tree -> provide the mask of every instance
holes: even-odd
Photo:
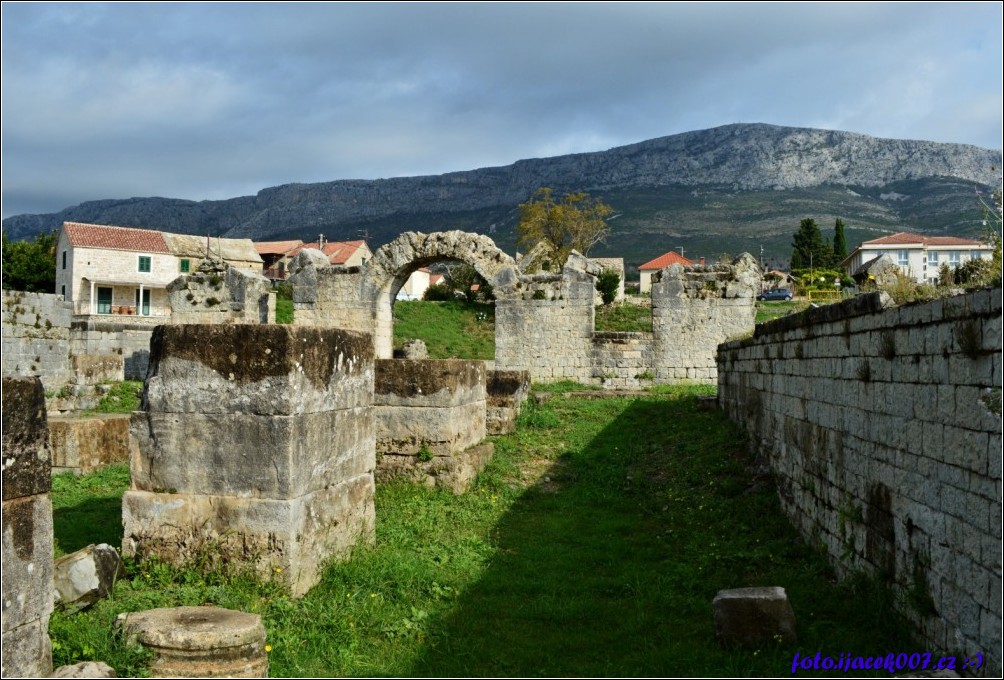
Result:
[[[619,291],[620,281],[620,276],[616,271],[605,269],[598,275],[595,286],[600,293],[602,301],[604,305],[610,305],[617,297]]]
[[[445,283],[451,290],[463,294],[468,302],[474,302],[480,299],[484,301],[494,301],[494,295],[490,285],[477,271],[474,267],[468,264],[457,264],[446,267]],[[474,290],[475,285],[478,289]]]
[[[5,233],[2,237],[2,288],[31,292],[53,293],[55,289],[56,272],[55,261],[56,232],[47,233],[39,233],[33,241],[8,242]]]
[[[529,201],[519,205],[520,222],[517,227],[518,245],[528,250],[538,243],[544,243],[549,251],[550,260],[560,270],[573,249],[586,255],[591,247],[605,239],[610,230],[605,218],[613,212],[613,208],[583,192],[566,194],[560,201],[554,201],[552,189],[542,186]]]
[[[837,265],[847,257],[847,247],[843,221],[838,217],[835,222],[833,245],[833,264]]]
[[[814,219],[808,218],[802,220],[798,231],[794,236],[792,245],[793,249],[790,266],[792,272],[813,268],[828,267],[832,259],[832,250],[829,244],[824,241],[819,228]]]

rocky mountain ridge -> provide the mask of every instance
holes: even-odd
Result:
[[[2,222],[8,238],[27,238],[40,231],[58,228],[66,220],[161,229],[181,233],[208,234],[264,240],[289,237],[312,239],[322,232],[331,240],[367,234],[375,247],[406,230],[434,231],[446,227],[492,234],[502,244],[512,241],[516,207],[541,186],[550,186],[558,192],[584,190],[604,197],[621,214],[618,229],[628,241],[641,234],[676,234],[685,239],[708,233],[757,236],[792,223],[792,233],[803,216],[858,218],[860,229],[895,230],[902,222],[914,230],[971,232],[978,217],[973,198],[974,187],[993,181],[992,167],[1001,167],[1001,152],[968,145],[877,138],[857,133],[756,124],[737,124],[663,137],[604,151],[518,161],[511,165],[427,176],[282,185],[261,190],[254,196],[201,202],[162,198],[90,201],[53,214],[12,216]],[[941,193],[941,208],[933,209],[929,199],[919,221],[910,218],[911,201],[926,198],[933,182]],[[768,205],[766,217],[752,205]]]

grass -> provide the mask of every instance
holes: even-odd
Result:
[[[783,516],[769,480],[752,480],[741,435],[718,412],[699,409],[697,399],[712,387],[669,388],[645,398],[589,400],[554,392],[546,403],[528,402],[514,434],[495,438],[496,456],[464,496],[418,486],[382,483],[377,490],[377,544],[326,570],[322,582],[299,601],[248,577],[168,568],[155,562],[132,564],[111,598],[74,617],[54,613],[50,627],[56,665],[92,658],[106,660],[123,675],[142,674],[144,660],[108,633],[117,613],[163,606],[211,604],[262,614],[270,647],[270,675],[311,677],[674,676],[790,676],[792,654],[882,653],[914,647],[891,610],[888,593],[865,579],[836,585],[825,559],[804,544]],[[778,584],[786,588],[798,619],[799,644],[785,648],[769,644],[758,650],[721,650],[715,642],[710,602],[720,588]],[[69,483],[88,485],[90,476],[60,481],[53,494],[66,519],[55,524],[59,546],[104,540],[120,516],[110,502],[95,506],[104,516],[78,516],[74,508],[90,504],[95,493],[114,498],[127,484],[121,471],[91,488],[74,490]]]
[[[292,285],[288,284],[280,284],[276,290],[276,300],[275,323],[280,324],[292,324],[294,321],[294,310],[292,296]]]
[[[399,301],[394,304],[394,348],[400,348],[406,339],[420,339],[425,342],[431,359],[457,358],[491,360],[495,354],[495,304],[474,303],[458,300],[446,302]]]
[[[52,476],[53,521],[56,557],[76,551],[92,543],[106,543],[116,546],[120,546],[123,532],[121,520],[122,496],[129,483],[129,463],[108,466],[85,475],[78,476],[68,473]]]
[[[595,331],[636,332],[652,332],[652,308],[648,306],[642,306],[627,304],[613,304],[597,306],[595,316]]]
[[[120,413],[130,413],[140,408],[143,381],[126,380],[118,382],[109,383],[109,392],[103,396],[95,408],[81,411],[81,415],[109,414]]]
[[[756,314],[755,323],[758,324],[800,312],[808,308],[809,304],[804,301],[756,301]]]

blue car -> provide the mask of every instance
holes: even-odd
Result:
[[[757,300],[766,301],[789,301],[793,298],[792,293],[789,289],[783,288],[778,288],[780,289],[767,290],[757,296]]]

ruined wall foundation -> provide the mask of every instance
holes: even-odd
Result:
[[[894,308],[886,294],[874,293],[757,326],[754,337],[718,347],[719,402],[730,418],[743,425],[774,471],[782,506],[806,539],[823,544],[841,576],[858,569],[887,578],[899,594],[899,605],[927,642],[942,653],[984,654],[987,676],[1001,672],[1001,379],[1001,288]]]

